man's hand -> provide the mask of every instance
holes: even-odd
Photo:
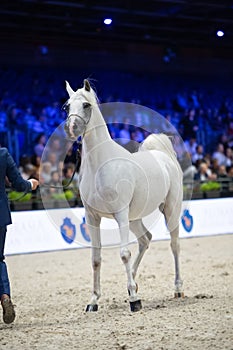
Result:
[[[32,190],[36,190],[36,188],[37,188],[39,184],[38,180],[34,179],[31,179],[27,181],[31,181],[30,182],[32,186]]]

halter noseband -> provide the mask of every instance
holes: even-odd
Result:
[[[77,114],[71,114],[69,115],[68,115],[67,119],[68,119],[72,116],[74,116],[81,119],[84,123],[84,124],[86,127],[89,122],[91,117],[92,116],[89,117],[87,121],[81,116]]]

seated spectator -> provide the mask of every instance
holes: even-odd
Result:
[[[196,113],[195,109],[190,109],[188,112],[188,116],[185,115],[180,122],[179,129],[180,127],[183,131],[183,136],[184,140],[195,139],[196,139],[197,135],[198,127],[198,122],[196,117]]]
[[[47,161],[50,163],[51,167],[51,172],[58,170],[58,162],[59,164],[58,155],[54,152],[49,152],[47,156]]]
[[[43,178],[43,181],[48,184],[51,180],[51,166],[50,162],[46,161],[48,162],[41,163],[40,172],[40,179]]]
[[[184,152],[182,157],[183,158],[179,160],[183,173],[183,183],[189,186],[190,187],[192,187],[193,181],[197,172],[197,168],[195,164],[194,166],[191,161],[190,155],[188,152]]]
[[[219,143],[216,150],[212,155],[213,160],[214,159],[217,159],[219,167],[221,165],[226,165],[226,157],[224,153],[224,147],[222,143]]]
[[[31,162],[35,167],[35,173],[36,178],[39,178],[39,174],[41,161],[41,157],[38,156],[34,154],[35,155],[31,156]]]
[[[230,177],[233,181],[233,166],[231,166],[228,170],[227,174],[229,178]]]
[[[78,174],[76,172],[74,173],[75,170],[75,168],[74,164],[70,163],[68,164],[67,164],[63,170],[64,177],[62,181],[63,186],[67,186],[70,182],[73,176],[72,184],[70,184],[71,186],[72,187],[77,189],[78,187]],[[72,175],[74,174],[74,176]]]
[[[226,178],[227,176],[226,166],[225,165],[221,165],[220,167],[219,165],[218,172],[218,178],[223,177],[221,178]]]
[[[67,150],[64,149],[64,145],[62,142],[61,138],[60,138],[56,136],[51,136],[53,137],[50,137],[46,145],[46,147],[45,151],[43,155],[43,160],[48,160],[50,154],[55,154],[56,156],[57,161],[60,160],[61,155]]]
[[[208,164],[209,168],[210,167],[212,158],[211,159],[211,154],[209,153],[205,153],[203,160],[204,162]]]
[[[227,148],[225,154],[226,152],[226,167],[231,167],[233,164],[233,150],[229,147]]]
[[[217,178],[219,182],[220,180],[221,185],[221,189],[224,191],[228,191],[229,187],[229,182],[230,180],[227,173],[225,165],[220,165],[218,170],[218,174]]]
[[[50,185],[51,187],[49,188],[50,192],[50,194],[59,193],[63,193],[63,190],[61,180],[59,175],[59,171],[55,170],[57,171],[52,171],[51,176]]]
[[[199,168],[197,172],[194,176],[194,180],[197,180],[203,182],[210,180],[216,180],[217,176],[217,175],[212,173],[212,172],[206,163],[202,162],[199,166]]]
[[[191,157],[192,158],[196,152],[197,142],[196,143],[196,138],[193,137],[191,138],[190,139],[185,141],[184,144],[187,151],[189,153]]]
[[[46,135],[43,133],[41,134],[37,137],[35,141],[36,143],[34,147],[34,152],[36,156],[42,157],[43,152],[45,148],[46,140]]]
[[[36,167],[31,164],[32,163],[28,163],[26,164],[22,167],[21,174],[23,178],[23,179],[27,180],[33,177],[35,177],[36,173]]]
[[[215,176],[217,176],[219,168],[219,166],[218,159],[214,158],[211,158],[211,161],[209,166],[212,172],[213,173],[217,175]]]
[[[59,172],[58,171],[54,171],[51,173],[51,177],[50,184],[54,186],[59,186],[57,187],[61,186],[61,180],[59,174]]]
[[[202,145],[197,145],[196,147],[196,151],[193,155],[192,157],[192,161],[194,164],[198,161],[196,160],[202,160],[204,157],[204,150]]]

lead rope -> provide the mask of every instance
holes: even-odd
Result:
[[[61,189],[67,189],[69,187],[73,180],[76,170],[78,173],[81,165],[81,154],[82,140],[78,141],[78,147],[76,153],[76,161],[74,169],[72,176],[66,185],[62,186],[59,186],[51,185],[48,183],[43,183],[45,184],[38,186],[41,187],[47,187]]]
[[[69,187],[72,182],[74,178],[76,170],[78,173],[81,165],[81,154],[82,140],[78,141],[78,145],[76,153],[76,161],[74,169],[72,176],[66,185],[62,186],[60,186],[50,185],[49,183],[45,183],[42,185],[41,185],[37,187],[43,187],[61,189],[65,189],[69,188]],[[23,194],[18,197],[19,198],[14,199],[14,201],[18,201],[22,199],[27,193],[28,192],[24,192]]]

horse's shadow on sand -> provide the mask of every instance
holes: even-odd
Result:
[[[174,298],[147,300],[142,300],[143,307],[141,312],[145,313],[148,311],[164,309],[175,309],[184,307],[195,304],[200,302],[204,299],[210,299],[214,298],[213,295],[202,294],[198,294],[193,296],[186,296],[182,298]],[[57,321],[51,322],[45,322],[38,320],[37,322],[29,323],[14,323],[10,325],[6,325],[4,324],[0,325],[0,330],[6,330],[6,328],[11,329],[23,331],[21,330],[26,329],[35,328],[43,330],[48,329],[50,333],[61,333],[66,331],[61,329],[55,329],[60,325]],[[126,304],[128,304],[128,300],[124,300],[123,302],[120,302],[114,298],[112,302],[107,303],[100,306],[98,313],[112,313],[113,311],[121,314],[127,312]],[[73,326],[75,322],[78,323],[80,322],[80,318],[85,314],[89,317],[90,313],[85,313],[82,309],[80,317],[77,317],[77,314],[74,314],[74,318],[65,320],[65,319],[62,320],[62,324],[63,328]],[[94,317],[95,313],[92,313]]]
[[[198,295],[191,296],[187,296],[180,298],[170,298],[161,300],[155,299],[157,300],[145,300],[143,303],[143,308],[145,311],[148,310],[153,310],[167,308],[175,308],[186,307],[186,306],[195,304],[199,302],[204,299],[212,299],[213,297],[212,295],[200,294],[196,294]]]
[[[145,311],[164,309],[176,308],[185,307],[189,305],[195,304],[199,302],[204,299],[212,299],[214,295],[200,294],[196,294],[198,295],[191,296],[187,296],[180,298],[155,299],[146,300],[142,300],[142,304],[143,306],[142,311],[147,312]],[[106,308],[106,309],[111,310],[116,310],[125,311],[125,304],[128,303],[128,300],[124,300],[124,303],[122,303],[118,304],[115,299],[114,302],[110,303]]]

